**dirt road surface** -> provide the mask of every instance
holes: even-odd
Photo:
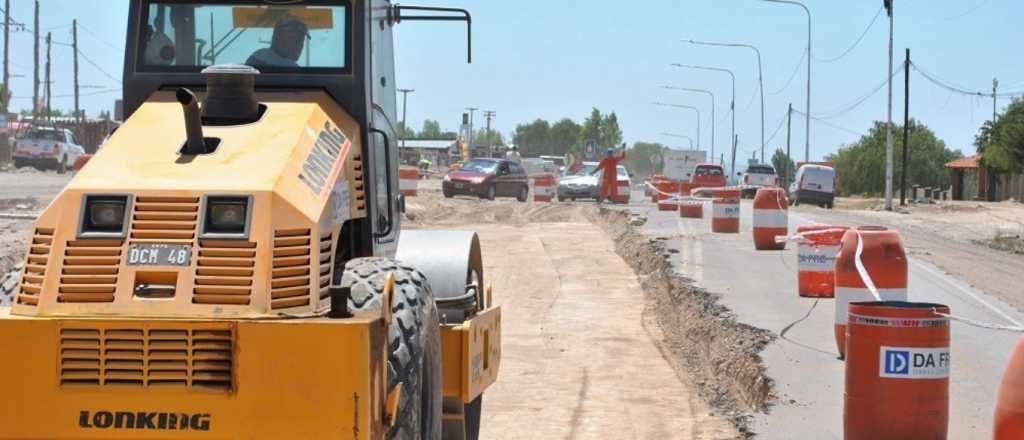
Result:
[[[492,203],[469,199],[438,200],[438,195],[421,189],[420,198],[410,200],[410,212],[416,224],[409,227],[476,230],[481,237],[487,281],[493,284],[495,299],[503,308],[503,353],[500,380],[484,395],[483,439],[730,439],[740,436],[726,418],[719,417],[700,399],[689,375],[674,369],[661,345],[662,331],[645,310],[645,297],[635,272],[616,254],[614,241],[586,214],[595,210],[594,205],[538,205],[499,200]]]

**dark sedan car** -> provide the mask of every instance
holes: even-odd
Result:
[[[446,198],[450,198],[456,195],[477,196],[481,198],[492,200],[498,197],[514,197],[523,203],[528,199],[529,187],[528,178],[523,168],[518,163],[500,159],[478,158],[467,161],[459,168],[450,172],[445,176],[442,186],[443,193]]]

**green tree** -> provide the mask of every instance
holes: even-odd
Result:
[[[777,149],[770,160],[778,175],[781,183],[784,176],[788,180],[791,182],[796,172],[795,164],[786,154],[782,149]],[[784,185],[788,185],[789,182],[783,182]]]
[[[399,139],[407,139],[416,138],[417,134],[414,129],[411,130],[407,128],[404,121],[398,123],[396,129],[396,133]]]
[[[504,146],[505,144],[503,135],[498,130],[491,130],[489,133],[486,128],[482,128],[474,132],[473,142],[478,145]]]
[[[550,144],[549,155],[563,156],[572,149],[577,147],[582,127],[570,118],[564,118],[551,126],[549,132],[549,146]]]
[[[663,152],[667,147],[661,143],[637,142],[627,152],[625,167],[636,175],[645,177],[658,173],[661,169],[663,157]]]
[[[613,148],[619,147],[622,142],[623,133],[619,126],[617,116],[614,112],[604,117],[601,123],[601,135],[599,145],[602,149]]]
[[[551,142],[550,133],[551,127],[547,120],[542,119],[538,119],[528,124],[521,124],[517,125],[512,141],[519,149],[522,155],[527,156],[535,156],[551,154],[555,150]]]
[[[601,130],[604,119],[603,115],[597,108],[593,108],[590,116],[583,121],[576,147],[579,148],[572,151],[576,153],[582,152],[582,148],[589,139],[596,142],[598,146],[602,146],[602,135]]]
[[[868,134],[853,144],[840,148],[838,152],[825,158],[835,163],[838,189],[846,194],[865,194],[876,195],[882,193],[885,187],[885,160],[886,128],[884,123],[876,121]],[[950,183],[949,174],[943,165],[962,156],[959,152],[948,149],[945,143],[936,137],[934,133],[924,125],[911,120],[909,137],[910,143],[908,170],[908,185],[913,184],[935,187],[947,187]],[[893,181],[899,183],[901,176],[898,155]],[[895,136],[895,152],[902,152],[902,136]],[[896,133],[902,133],[903,127],[895,125],[892,130]]]
[[[997,117],[994,123],[990,121],[983,124],[976,136],[975,143],[977,150],[982,156],[982,164],[997,171],[1007,173],[1019,173],[1024,172],[1024,100],[1016,97],[1003,113]]]
[[[423,139],[442,139],[442,131],[439,122],[435,120],[426,119],[423,124],[422,129],[419,134],[419,137]]]

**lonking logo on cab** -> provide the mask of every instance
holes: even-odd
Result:
[[[138,429],[161,430],[184,430],[209,431],[212,419],[210,414],[193,414],[164,412],[98,411],[93,412],[84,410],[79,413],[78,424],[81,428],[96,429]]]

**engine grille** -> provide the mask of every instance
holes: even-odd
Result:
[[[201,240],[199,244],[199,256],[195,271],[195,287],[193,293],[193,303],[199,304],[250,305],[256,253],[256,242]]]
[[[146,240],[191,240],[195,237],[195,233],[199,207],[199,198],[195,197],[137,197],[133,206],[133,211],[131,227],[131,238]]]
[[[311,281],[311,245],[312,239],[309,229],[295,229],[293,230],[277,230],[274,235],[273,256],[271,284],[271,309],[278,309],[310,305]]]
[[[123,239],[106,240],[68,241],[62,259],[62,269],[57,298],[57,302],[80,303],[102,303],[114,301],[117,279],[122,252]]]
[[[331,278],[334,249],[333,248],[333,233],[329,232],[320,236],[319,253],[319,276],[320,300],[329,297],[329,289],[331,282]]]
[[[189,328],[151,328],[120,326],[116,328],[84,327],[60,329],[60,382],[62,386],[87,386],[186,387],[231,390],[233,386],[233,351],[234,335],[231,326],[221,326],[207,329]]]
[[[41,293],[51,250],[53,242],[54,229],[37,228],[34,232],[30,246],[20,285],[20,292],[17,298],[18,304],[38,305],[39,297]]]

